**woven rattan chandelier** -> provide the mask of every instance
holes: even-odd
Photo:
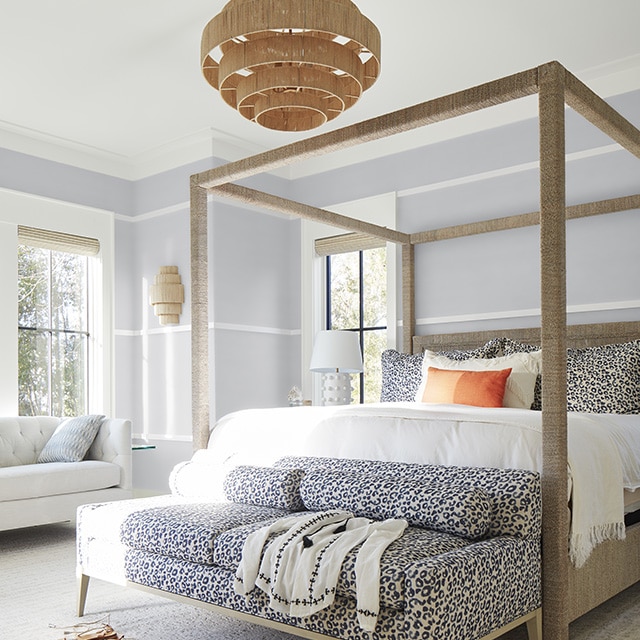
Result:
[[[219,91],[226,102],[246,118],[270,129],[285,131],[305,131],[322,125],[355,104],[360,97],[378,78],[380,66],[380,34],[375,25],[349,0],[231,0],[206,26],[203,32],[201,46],[202,71],[209,84]]]

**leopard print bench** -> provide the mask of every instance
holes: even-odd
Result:
[[[89,576],[110,580],[237,615],[307,637],[359,640],[366,635],[374,640],[474,640],[527,621],[531,640],[540,639],[540,535],[541,507],[538,475],[529,471],[467,468],[323,458],[284,458],[270,468],[238,467],[225,480],[226,503],[212,503],[177,495],[81,507],[78,516],[78,561],[80,580],[79,615],[83,613]],[[379,606],[374,632],[365,635],[358,621],[356,567],[358,547],[351,549],[343,560],[330,606],[309,616],[292,618],[270,607],[267,594],[256,588],[247,597],[236,592],[234,581],[248,535],[293,513],[302,517],[337,509],[374,522],[401,517],[409,524],[402,536],[389,544],[380,559]]]

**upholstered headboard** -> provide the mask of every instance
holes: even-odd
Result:
[[[413,336],[413,353],[420,353],[427,349],[433,351],[444,351],[465,350],[478,348],[491,339],[497,337],[506,337],[519,342],[536,345],[540,345],[540,328],[524,328],[520,329],[494,330],[419,336]],[[640,339],[640,321],[634,322],[623,322],[571,325],[567,326],[567,348],[582,348],[592,346],[627,342],[633,340]]]

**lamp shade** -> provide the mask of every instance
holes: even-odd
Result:
[[[357,373],[363,371],[363,363],[358,334],[350,331],[342,331],[326,330],[318,333],[315,340],[310,366],[310,371],[325,372]]]

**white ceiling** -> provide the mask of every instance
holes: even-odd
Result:
[[[225,0],[28,0],[1,0],[0,29],[0,146],[131,178],[210,155],[212,151],[230,143],[242,150],[242,155],[277,146],[449,93],[556,59],[604,97],[640,88],[640,0],[356,0],[359,8],[380,28],[382,40],[382,72],[378,81],[349,112],[309,134],[291,134],[266,130],[236,114],[204,80],[198,67],[201,29],[225,4]],[[457,135],[451,129],[442,135]]]

